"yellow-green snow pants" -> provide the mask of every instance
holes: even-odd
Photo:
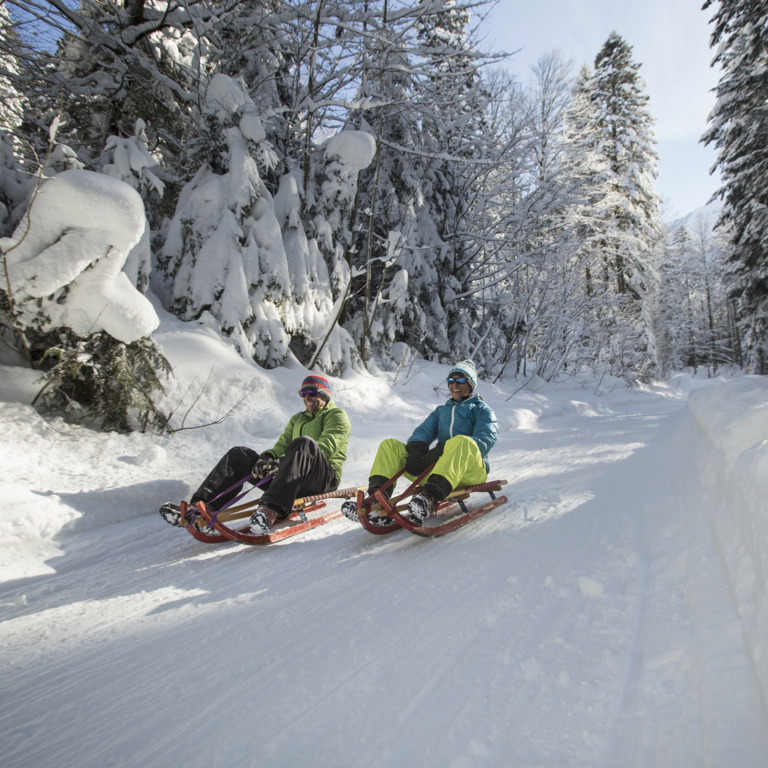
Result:
[[[460,435],[449,439],[445,444],[443,453],[436,463],[430,475],[438,475],[446,479],[453,489],[481,483],[487,481],[487,473],[483,459],[477,444],[471,437]],[[407,456],[406,445],[399,440],[389,438],[381,441],[369,476],[381,476],[390,478],[405,466]],[[406,473],[407,478],[414,480],[414,477]]]

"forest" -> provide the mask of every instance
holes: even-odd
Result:
[[[714,374],[724,366],[768,374],[768,114],[768,0],[706,1],[701,10],[711,16],[713,59],[723,72],[704,142],[715,145],[723,184],[716,196],[720,213],[715,229],[702,217],[664,222],[655,183],[658,155],[641,66],[618,31],[611,34],[589,65],[576,72],[555,52],[542,58],[524,83],[500,67],[508,53],[484,50],[476,26],[490,5],[484,0],[185,0],[8,0],[0,4],[0,346],[3,358],[41,370],[45,380],[37,406],[109,429],[165,428],[168,419],[155,402],[171,369],[152,337],[159,306],[184,321],[208,323],[258,365],[274,369],[290,360],[333,375],[374,366],[395,371],[420,358],[440,362],[471,357],[487,379],[550,380],[587,371],[636,383],[684,370]]]

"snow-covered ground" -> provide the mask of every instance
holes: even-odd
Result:
[[[491,456],[492,476],[507,478],[509,502],[486,517],[440,539],[421,539],[403,531],[380,538],[343,519],[271,548],[203,544],[163,522],[155,511],[163,501],[187,496],[226,448],[239,443],[265,449],[300,403],[296,390],[306,371],[297,365],[269,372],[242,361],[206,324],[182,324],[162,313],[157,338],[179,374],[167,397],[177,425],[191,427],[220,419],[245,395],[243,402],[218,424],[165,436],[100,434],[42,418],[17,399],[34,395],[33,377],[18,367],[0,366],[0,491],[5,504],[0,524],[0,752],[4,768],[101,768],[105,766],[425,768],[620,766],[764,768],[768,760],[768,380],[756,377],[689,381],[632,392],[611,382],[551,385],[519,391],[514,381],[478,389],[499,415],[500,439]],[[333,381],[336,401],[349,412],[354,429],[343,484],[364,483],[378,442],[387,435],[403,438],[445,396],[444,367],[421,363],[397,376],[351,374]]]

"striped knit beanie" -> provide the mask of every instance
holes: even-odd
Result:
[[[475,365],[472,360],[464,360],[453,365],[449,374],[457,373],[466,376],[470,384],[473,391],[477,386],[477,373]]]
[[[301,389],[313,388],[317,390],[318,395],[328,401],[332,398],[332,393],[330,383],[324,376],[313,374],[306,377],[302,383]]]

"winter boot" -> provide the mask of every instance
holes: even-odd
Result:
[[[438,475],[431,475],[420,493],[412,498],[408,506],[407,513],[409,518],[414,524],[421,526],[437,509],[441,501],[445,499],[452,490],[450,483],[443,477]]]
[[[388,516],[380,516],[373,514],[375,515],[369,515],[367,519],[369,524],[375,527],[386,527],[391,525],[394,523],[394,519]]]
[[[182,527],[182,519],[180,505],[170,502],[165,502],[159,510],[159,513],[166,522],[177,527]]]
[[[383,476],[371,476],[369,479],[369,484],[366,496],[370,498],[383,486],[390,480]],[[384,497],[388,499],[392,496],[394,489],[394,484],[392,484],[387,487],[383,493]]]
[[[278,516],[278,511],[266,505],[262,505],[250,516],[250,530],[252,534],[263,536],[269,535],[269,530],[271,526],[275,524]]]
[[[342,504],[341,511],[347,518],[353,522],[359,522],[356,499],[349,499]],[[371,476],[366,494],[366,499],[370,500],[375,493],[388,481],[388,478],[381,476]],[[390,486],[384,493],[386,498],[390,498],[394,487]],[[391,518],[386,518],[391,521]]]
[[[359,519],[357,511],[357,503],[356,499],[349,499],[342,503],[341,510],[344,516],[351,521],[357,523]]]
[[[390,480],[383,476],[371,476],[369,479],[369,487],[367,493],[367,497],[372,500],[375,493]],[[394,523],[394,519],[388,516],[368,515],[368,522],[374,526],[381,527],[387,527]],[[396,484],[392,483],[381,494],[387,499],[391,499]]]

